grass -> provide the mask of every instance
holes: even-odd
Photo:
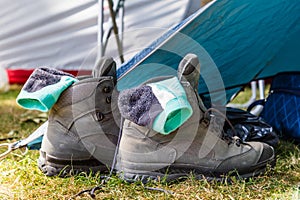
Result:
[[[140,183],[128,184],[113,176],[101,190],[96,192],[96,199],[300,199],[300,150],[298,146],[288,142],[281,141],[277,150],[278,156],[276,167],[265,174],[249,180],[234,180],[230,183],[207,182],[205,179],[201,180],[195,180],[192,175],[187,180],[170,184],[163,181],[154,183],[149,183],[149,187],[161,188],[173,192],[172,195],[161,192],[148,190]],[[83,189],[89,189],[99,184],[101,174],[92,175],[90,174],[80,174],[76,176],[66,178],[52,177],[47,177],[41,173],[37,166],[38,151],[29,151],[26,155],[22,155],[23,151],[17,150],[8,155],[5,159],[0,161],[0,199],[68,199]],[[20,90],[20,86],[12,86],[9,92],[0,94],[0,133],[1,143],[6,142],[12,142],[27,136],[40,125],[39,120],[35,119],[41,119],[40,112],[34,111],[27,111],[16,105],[15,99]],[[237,97],[237,102],[244,101],[249,93],[248,88],[246,91]],[[76,199],[91,199],[87,193]]]

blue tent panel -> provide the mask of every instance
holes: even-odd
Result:
[[[271,76],[281,71],[289,70],[299,71],[300,67],[299,51],[300,11],[300,5],[299,0],[216,0],[201,9],[192,16],[176,26],[152,44],[150,47],[146,48],[120,67],[118,71],[119,82],[117,87],[121,90],[139,85],[149,78],[162,75],[176,74],[178,64],[183,57],[188,53],[194,53],[198,55],[201,63],[201,76],[199,86],[199,93],[211,98],[213,102],[226,103],[234,93],[238,91],[240,87],[248,83],[254,79]]]
[[[258,78],[264,78],[269,77],[275,75],[280,72],[287,72],[300,71],[300,27],[299,29],[300,23],[300,19],[297,24],[298,28],[297,27],[298,32],[296,32],[290,36],[285,44],[271,61],[271,62],[266,65],[263,70],[259,75]]]

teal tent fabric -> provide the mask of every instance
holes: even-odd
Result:
[[[300,71],[300,21],[299,19],[296,25],[298,27],[296,28],[298,31],[291,35],[289,37],[287,41],[273,58],[268,65],[266,65],[262,71],[258,76],[257,78],[264,78],[272,76],[280,72],[287,72]]]
[[[119,83],[117,88],[121,90],[135,86],[154,76],[169,75],[175,75],[180,60],[188,53],[193,53],[197,54],[201,63],[201,76],[199,84],[199,93],[209,99],[214,103],[223,104],[227,103],[230,99],[232,95],[236,92],[244,85],[255,79],[269,77],[283,71],[300,71],[299,42],[300,38],[300,0],[216,0],[201,9],[192,16],[176,26],[156,41],[150,46],[139,53],[130,60],[122,65],[118,70]]]

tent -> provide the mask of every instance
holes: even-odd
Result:
[[[146,48],[120,67],[118,71],[119,81],[118,86],[120,90],[135,86],[152,77],[162,75],[175,75],[178,64],[184,55],[188,53],[194,53],[198,55],[201,63],[201,76],[199,86],[199,92],[206,100],[216,104],[226,104],[235,93],[243,86],[253,80],[270,77],[280,72],[293,71],[300,71],[300,59],[299,55],[300,41],[300,4],[298,0],[220,0],[215,0],[205,6],[192,16],[173,28],[147,48]],[[133,78],[138,75],[139,79]]]
[[[1,8],[0,13],[1,18],[0,23],[0,67],[5,68],[8,74],[10,83],[24,83],[35,68],[42,66],[52,67],[76,74],[81,70],[81,73],[90,72],[95,62],[99,48],[100,25],[100,19],[102,19],[105,32],[109,27],[109,10],[106,0],[78,0],[74,1],[48,0],[41,0],[37,1],[31,0],[14,1],[2,0],[0,3]],[[152,1],[130,0],[125,2],[124,16],[123,20],[118,20],[119,26],[124,20],[124,26],[123,45],[125,50],[130,53],[124,54],[127,59],[143,48],[150,44],[150,42],[157,38],[170,27],[178,23],[197,10],[200,6],[199,0],[186,0]],[[114,41],[108,43],[106,55],[112,56],[117,59],[118,57]],[[115,5],[120,0],[114,0]],[[99,6],[103,4],[103,9]]]
[[[124,52],[127,62],[118,69],[120,78],[119,88],[133,87],[151,76],[163,75],[165,71],[176,70],[180,60],[187,52],[197,53],[202,63],[201,78],[199,88],[200,94],[209,97],[209,93],[215,95],[216,102],[222,98],[226,101],[244,85],[255,79],[260,79],[272,76],[279,72],[286,71],[299,71],[299,62],[298,55],[300,28],[299,17],[300,5],[297,0],[276,0],[270,1],[260,0],[215,0],[197,11],[194,15],[175,26],[169,32],[165,29],[181,21],[200,7],[200,2],[195,0],[169,1],[147,1],[131,0],[126,2],[124,19],[125,25],[123,38]],[[106,1],[56,1],[42,0],[38,2],[31,0],[25,0],[21,2],[9,2],[1,1],[0,44],[0,66],[6,68],[10,82],[24,82],[33,69],[40,66],[50,66],[74,73],[92,69],[96,59],[98,48],[97,44],[99,11],[98,2],[104,3],[103,17],[105,23],[109,21]],[[115,44],[113,40],[109,45],[106,54],[118,58]],[[144,74],[140,79],[131,80],[130,76],[123,77],[128,74],[135,76],[135,73]],[[225,97],[219,94],[226,89]],[[154,44],[149,43],[160,36]],[[142,66],[151,64],[151,68]],[[147,73],[150,69],[151,73]]]

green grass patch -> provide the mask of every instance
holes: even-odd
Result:
[[[162,189],[173,192],[171,194],[147,189],[140,183],[127,184],[114,175],[101,190],[96,191],[96,199],[192,199],[283,199],[300,199],[300,194],[299,190],[300,182],[300,150],[298,146],[288,142],[281,141],[277,151],[278,157],[276,167],[267,171],[264,175],[248,180],[235,180],[223,183],[217,182],[209,182],[205,180],[197,180],[191,175],[187,180],[173,183],[157,182],[152,182],[145,186]],[[0,199],[33,199],[37,200],[52,199],[68,199],[82,190],[91,188],[100,184],[100,174],[93,175],[89,174],[80,174],[69,178],[49,177],[45,176],[38,168],[37,163],[37,159],[39,155],[38,151],[29,151],[26,155],[22,155],[23,150],[16,150],[0,161]],[[15,99],[20,90],[20,86],[13,86],[9,92],[0,94],[0,133],[1,143],[16,141],[27,136],[38,127],[42,124],[38,119],[42,119],[40,112],[32,111],[27,111],[21,108],[15,103]],[[84,194],[76,199],[91,199],[89,195]],[[248,88],[245,95],[249,95]]]

